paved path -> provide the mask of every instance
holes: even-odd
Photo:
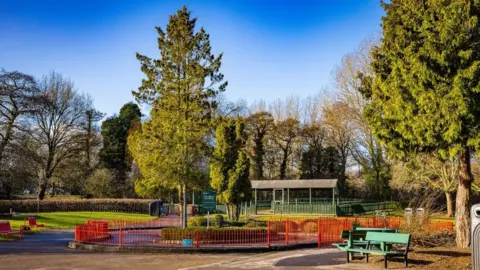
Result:
[[[369,265],[360,263],[344,264],[345,259],[343,254],[334,249],[305,249],[254,254],[239,254],[235,253],[225,254],[141,254],[97,253],[86,251],[73,250],[66,247],[73,238],[73,232],[64,230],[53,230],[25,236],[21,241],[11,242],[0,242],[0,269],[115,269],[159,269],[166,270],[175,269],[190,270],[203,269],[207,270],[212,269],[234,270],[249,269],[286,269],[290,270],[303,269],[377,269],[379,265]]]
[[[68,244],[74,237],[73,230],[52,230],[39,233],[25,235],[21,241],[0,242],[0,254],[34,254],[57,253],[57,254],[64,253],[74,253],[77,251],[67,248]]]

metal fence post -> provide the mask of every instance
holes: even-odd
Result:
[[[321,235],[320,222],[320,218],[318,218],[317,222],[317,226],[318,242],[318,248],[322,247],[321,246]]]
[[[121,227],[119,230],[119,244],[118,242],[119,247],[122,247],[123,238],[122,229]]]
[[[270,220],[268,220],[267,231],[267,247],[269,247],[270,249],[271,244],[270,233],[271,231]]]
[[[196,242],[196,248],[199,248],[199,232],[197,231],[195,232]]]
[[[288,245],[289,239],[289,221],[287,218],[285,228],[285,239],[286,245]]]

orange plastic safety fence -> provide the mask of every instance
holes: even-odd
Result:
[[[90,243],[106,245],[125,246],[173,247],[186,246],[194,248],[204,247],[269,246],[287,245],[307,243],[317,243],[319,247],[324,246],[329,246],[333,243],[342,242],[341,235],[343,230],[352,230],[352,223],[357,223],[360,227],[373,228],[400,228],[404,220],[399,217],[377,218],[349,218],[322,217],[318,218],[300,218],[268,221],[268,228],[248,229],[223,228],[219,230],[166,230],[162,232],[162,228],[169,224],[169,219],[135,220],[115,220],[111,221],[103,220],[90,220],[84,225],[75,227],[75,241],[83,243]],[[427,224],[436,232],[446,230],[453,231],[453,223],[446,221],[431,221]]]

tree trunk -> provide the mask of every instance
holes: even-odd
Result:
[[[44,176],[40,181],[38,197],[39,200],[43,200],[45,196],[46,192],[47,184],[47,178],[46,180]]]
[[[4,137],[0,143],[0,165],[2,160],[3,154],[8,143],[13,133],[13,125],[16,118],[16,116],[12,116],[12,120],[9,121],[6,128]]]
[[[455,215],[456,223],[456,241],[457,247],[463,248],[467,248],[470,244],[470,204],[471,186],[473,179],[471,171],[470,156],[470,150],[466,145],[459,157],[459,183],[457,191],[456,200],[456,211]]]
[[[54,197],[56,194],[56,188],[55,183],[52,183],[52,189],[50,195],[52,197]]]
[[[288,150],[286,151],[284,151],[284,153],[280,167],[280,180],[282,180],[286,178],[286,172],[288,157]]]
[[[452,217],[453,215],[453,207],[452,196],[451,192],[445,192],[446,201],[447,207],[447,217]]]
[[[256,177],[258,180],[262,180],[264,179],[263,174],[263,157],[264,153],[263,146],[263,135],[256,140],[255,141],[255,155],[254,159],[255,161],[255,171]]]
[[[182,214],[182,227],[184,230],[187,226],[187,198],[186,194],[187,190],[186,189],[186,185],[183,185],[183,193],[182,197],[183,201]]]

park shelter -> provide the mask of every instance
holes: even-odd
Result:
[[[254,204],[258,205],[259,201],[270,201],[274,204],[289,204],[293,202],[299,202],[312,204],[312,202],[316,202],[320,200],[325,202],[331,200],[332,204],[336,203],[334,198],[338,197],[338,179],[302,179],[300,180],[251,180],[251,184],[253,192]]]

